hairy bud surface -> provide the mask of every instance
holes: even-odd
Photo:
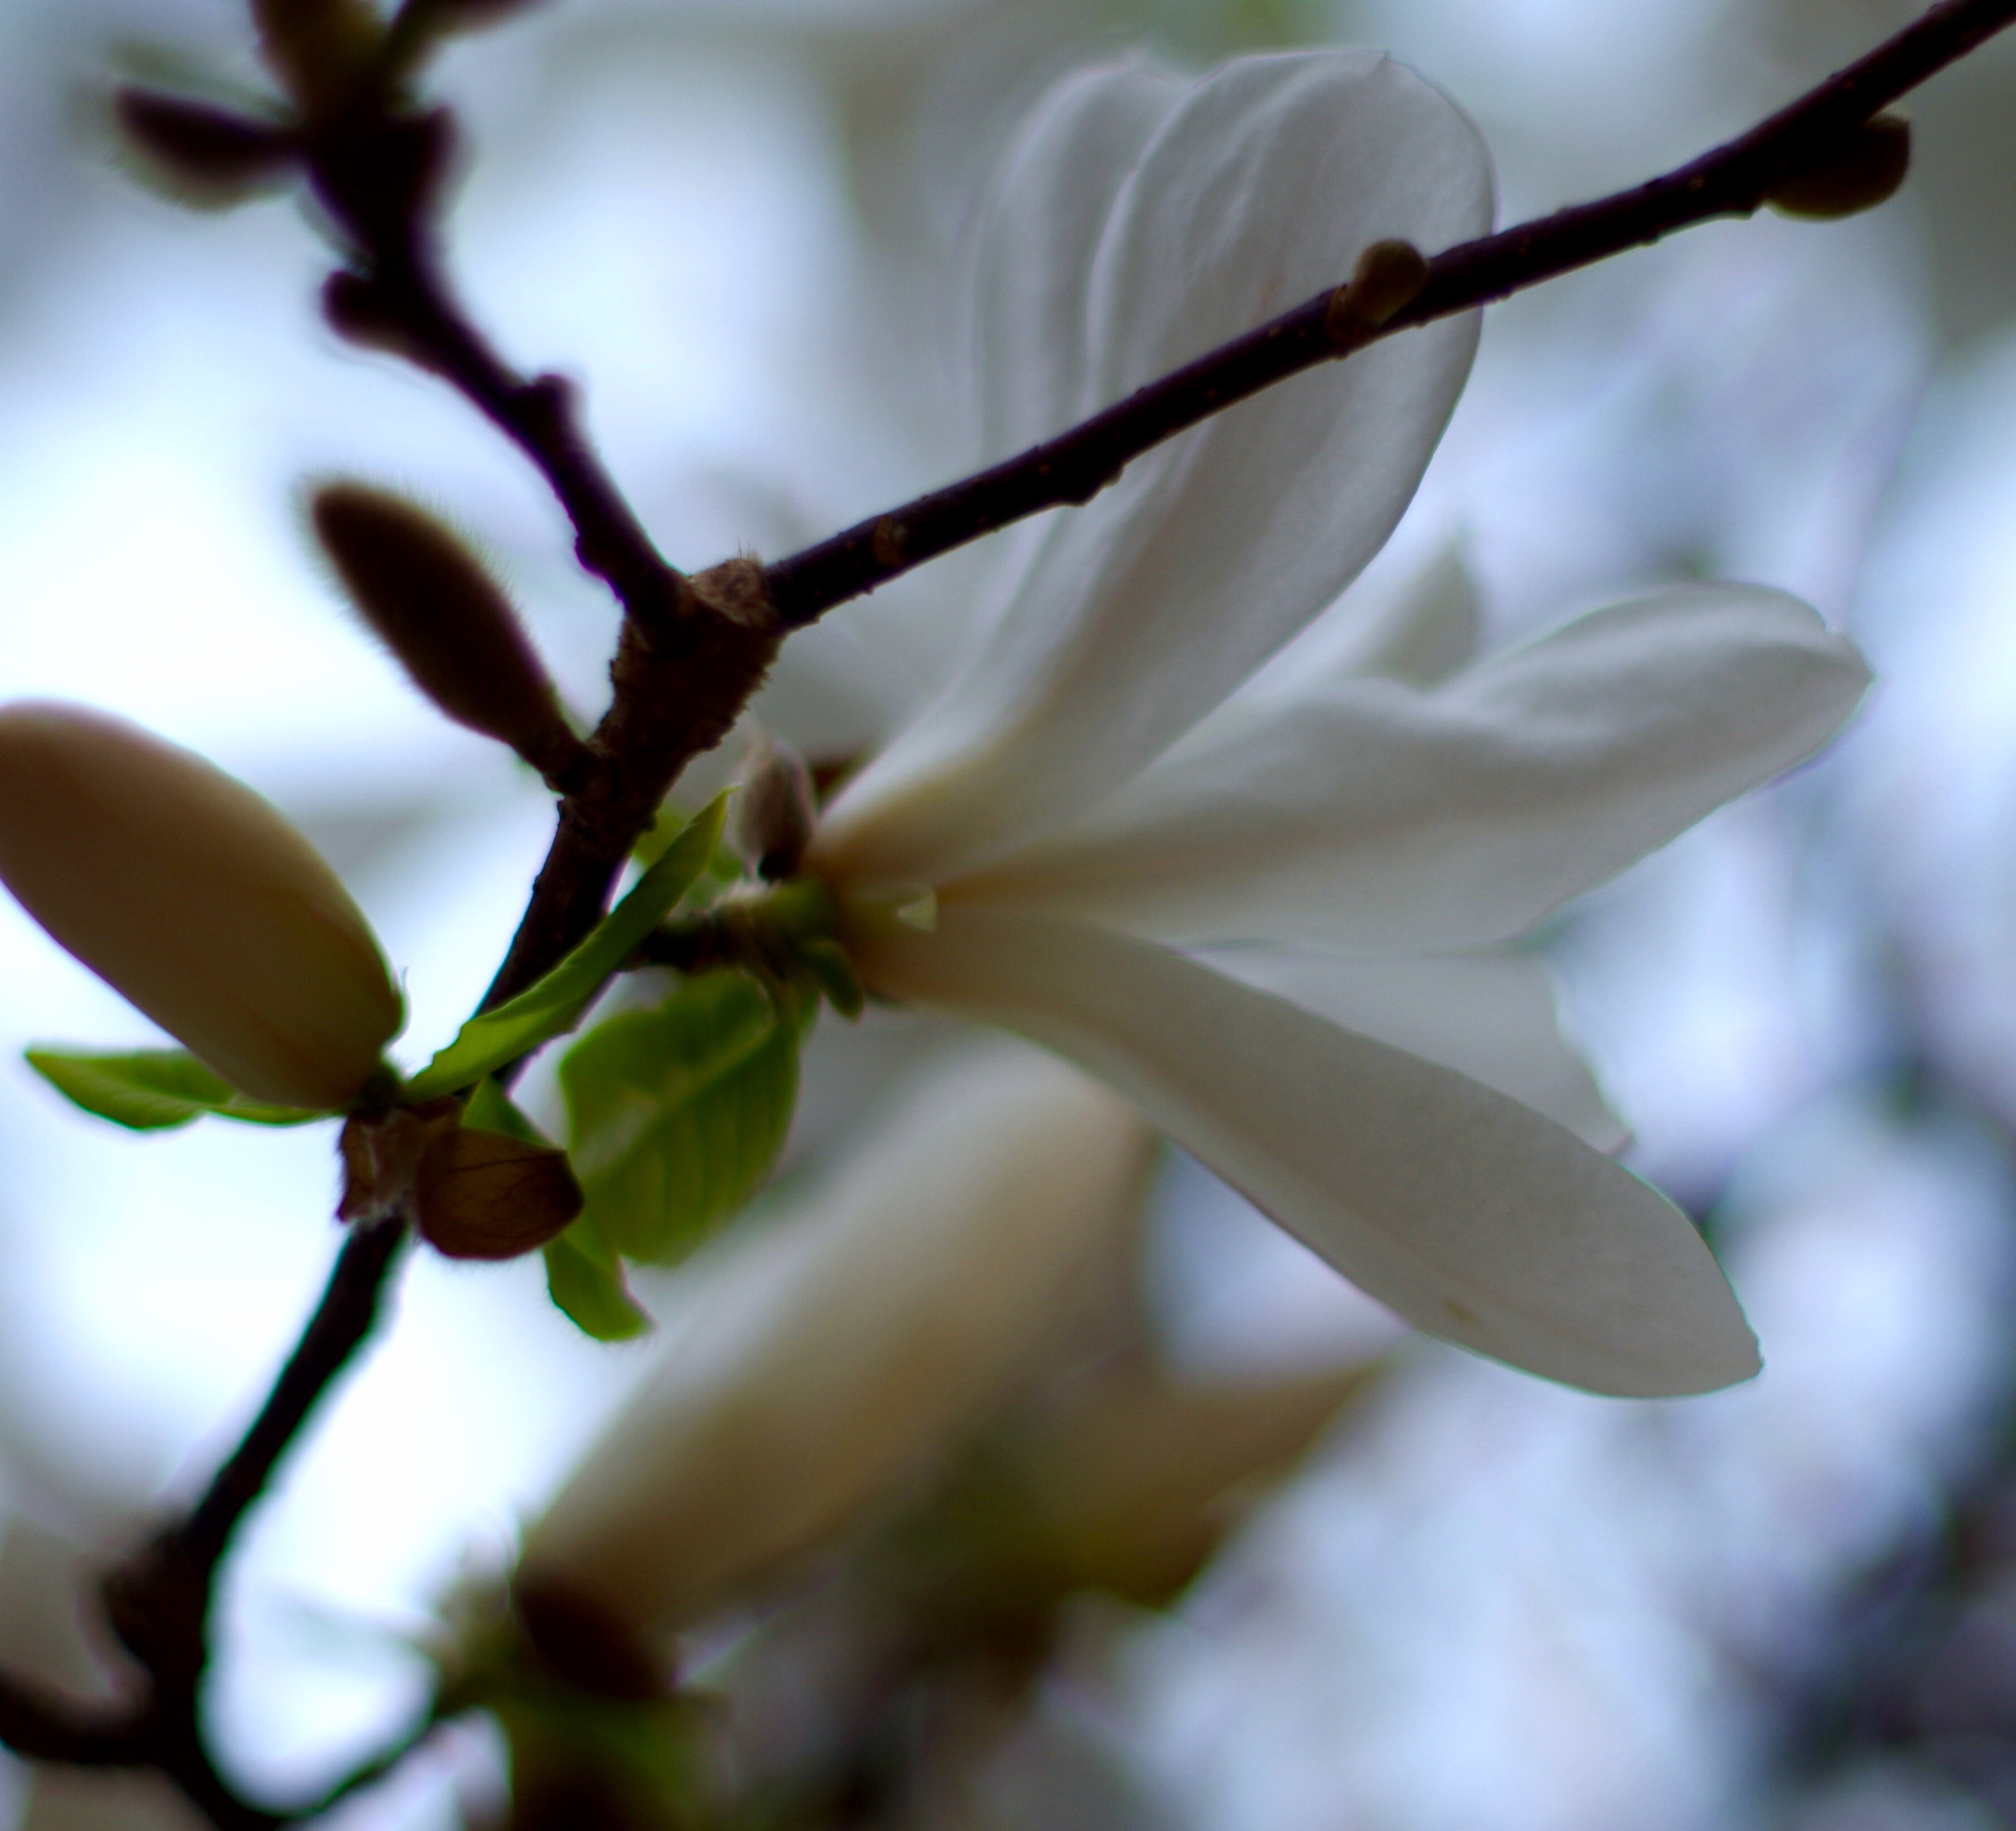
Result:
[[[196,755],[108,715],[76,706],[31,702],[0,708],[0,878],[51,936],[232,1084],[257,1100],[323,1109],[346,1105],[377,1070],[382,1047],[399,1028],[404,1008],[372,932],[333,870],[300,833],[258,793]]]
[[[359,611],[417,685],[450,719],[509,745],[549,776],[563,769],[581,750],[559,708],[555,691],[500,588],[454,535],[426,512],[396,495],[355,482],[339,481],[316,490],[309,505],[315,532]]]

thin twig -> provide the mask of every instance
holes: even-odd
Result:
[[[179,1553],[202,1571],[214,1569],[245,1512],[264,1491],[275,1469],[308,1418],[377,1323],[385,1285],[404,1241],[405,1229],[392,1223],[354,1230],[344,1246],[320,1301],[256,1420],[173,1539]]]
[[[1646,184],[1451,248],[1432,259],[1422,291],[1375,330],[1357,328],[1340,342],[1333,329],[1334,286],[1140,390],[1069,430],[1002,463],[867,520],[767,567],[768,593],[788,629],[804,627],[832,608],[961,545],[1042,510],[1089,501],[1144,452],[1282,380],[1393,334],[1463,312],[1712,219],[1754,214],[1780,184],[1834,149],[1849,131],[2016,20],[2016,0],[1944,0],[1885,43],[1745,134]]]

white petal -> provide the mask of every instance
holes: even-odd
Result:
[[[1755,1345],[1719,1268],[1687,1218],[1652,1188],[1546,1118],[1465,1077],[1338,1027],[1166,950],[1078,923],[952,906],[929,936],[889,924],[856,955],[879,990],[1013,1029],[1078,1061],[1132,1099],[1152,1120],[1364,1290],[1427,1332],[1543,1375],[1602,1393],[1653,1397],[1710,1390],[1755,1372]]]
[[[1459,548],[1452,542],[1370,616],[1342,619],[1346,633],[1336,652],[1322,659],[1324,671],[1343,675],[1387,677],[1423,688],[1436,686],[1474,662],[1482,632],[1482,609],[1478,590]],[[1271,675],[1300,659],[1303,646],[1323,639],[1336,617],[1327,617],[1269,671]],[[1272,692],[1296,690],[1285,682],[1255,680],[1254,685]]]
[[[1027,115],[990,186],[980,224],[974,271],[975,352],[983,462],[1002,459],[1061,430],[1100,405],[1089,396],[1092,353],[1087,318],[1086,279],[1115,195],[1156,131],[1183,98],[1185,85],[1138,62],[1076,71],[1053,86]]]
[[[1375,960],[1251,947],[1207,952],[1205,964],[1331,1021],[1480,1081],[1565,1126],[1595,1148],[1612,1154],[1628,1143],[1628,1131],[1606,1103],[1585,1063],[1560,1036],[1551,981],[1542,964],[1530,954],[1510,952]]]
[[[1505,939],[1825,743],[1859,702],[1869,676],[1859,654],[1797,600],[1757,586],[1675,586],[1595,613],[1423,694],[1390,681],[1328,680],[1298,701],[1231,707],[1074,828],[945,890],[945,896],[1078,916],[1172,940],[1258,939],[1354,951],[1450,952]]]
[[[841,795],[814,850],[826,869],[843,878],[936,881],[1053,828],[1149,763],[1341,591],[1384,542],[1412,495],[1468,371],[1478,329],[1474,315],[1415,332],[1271,390],[1149,454],[1090,507],[1049,517],[965,673]],[[1325,52],[1240,60],[1195,87],[1164,125],[1115,199],[1089,277],[1094,393],[1108,402],[1348,275],[1358,251],[1380,236],[1406,236],[1431,252],[1482,231],[1491,214],[1488,162],[1468,120],[1404,68],[1371,54]]]
[[[681,1282],[687,1293],[654,1371],[529,1536],[524,1561],[642,1626],[677,1624],[846,1524],[1042,1363],[1089,1303],[1110,1293],[1139,1199],[1151,1139],[1124,1104],[1061,1064],[1020,1047],[935,1070],[853,1164],[799,1211],[735,1235]]]

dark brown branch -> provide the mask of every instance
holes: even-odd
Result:
[[[581,564],[608,585],[626,613],[608,712],[590,745],[597,769],[563,801],[557,833],[509,954],[484,998],[487,1006],[508,997],[543,973],[594,925],[629,852],[685,763],[721,740],[765,672],[784,634],[763,596],[761,568],[735,561],[691,580],[664,562],[580,427],[575,391],[557,375],[521,379],[496,354],[458,306],[442,271],[431,215],[433,194],[452,133],[446,115],[391,112],[382,104],[317,129],[305,146],[310,182],[350,250],[350,265],[331,278],[324,299],[332,324],[358,342],[391,349],[443,378],[506,434],[540,472],[570,519]]]
[[[191,1512],[107,1572],[101,1589],[112,1627],[148,1674],[146,1694],[124,1707],[75,1703],[14,1678],[0,1675],[0,1740],[22,1755],[52,1763],[92,1767],[155,1767],[174,1781],[196,1806],[224,1831],[269,1831],[289,1816],[249,1804],[218,1774],[200,1738],[197,1702],[209,1649],[208,1622],[219,1565],[239,1522],[268,1487],[277,1466],[376,1322],[385,1286],[404,1239],[404,1227],[383,1225],[350,1234],[312,1317],[255,1420]]]
[[[405,1229],[393,1223],[353,1231],[343,1248],[317,1307],[253,1423],[185,1522],[170,1535],[177,1555],[206,1575],[215,1569],[243,1515],[264,1492],[277,1466],[308,1418],[377,1324],[385,1288],[405,1238]]]
[[[1855,127],[2016,20],[2016,0],[1944,0],[1882,45],[1743,135],[1646,184],[1457,246],[1433,258],[1421,292],[1375,329],[1356,328],[1338,338],[1334,287],[1131,395],[1077,426],[1016,457],[854,526],[767,568],[769,598],[791,630],[939,555],[1038,512],[1090,500],[1138,456],[1195,424],[1304,369],[1348,355],[1370,342],[1480,306],[1712,219],[1754,214],[1781,183],[1829,155]]]
[[[441,170],[449,158],[454,127],[446,112],[416,115],[378,107],[323,125],[306,142],[306,163],[311,186],[352,250],[350,265],[330,278],[324,307],[335,329],[362,343],[385,347],[447,380],[517,447],[539,472],[570,518],[582,566],[608,584],[629,616],[660,627],[693,608],[685,579],[658,551],[603,466],[580,423],[577,392],[559,375],[520,376],[505,363],[458,305],[443,270],[431,217]]]

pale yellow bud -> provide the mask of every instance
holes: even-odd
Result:
[[[0,878],[51,936],[232,1084],[257,1100],[310,1107],[340,1107],[360,1092],[402,1020],[402,1001],[369,927],[330,866],[270,803],[200,757],[108,715],[74,706],[27,702],[0,709]]]
[[[360,612],[420,687],[450,719],[506,743],[553,780],[578,763],[584,748],[563,718],[555,691],[502,591],[457,537],[424,510],[391,493],[348,480],[317,488],[309,506],[315,532]]]
[[[1334,290],[1326,314],[1326,327],[1334,344],[1354,346],[1369,332],[1383,325],[1420,293],[1430,276],[1429,264],[1418,249],[1404,239],[1390,238],[1371,243],[1359,255],[1349,284]]]

